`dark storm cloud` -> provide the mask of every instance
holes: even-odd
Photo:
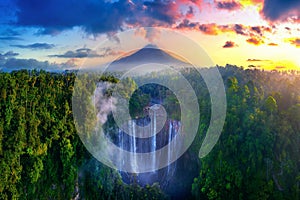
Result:
[[[177,5],[172,3],[166,3],[163,1],[157,0],[159,1],[148,1],[144,2],[144,6],[145,5],[147,9],[146,10],[147,15],[159,21],[164,22],[168,24],[174,24],[178,18],[179,19],[183,15],[175,11],[177,10]]]
[[[232,41],[226,41],[225,46],[224,44],[223,48],[232,48],[238,46]]]
[[[80,26],[90,33],[102,33],[116,30],[120,30],[125,19],[133,16],[133,12],[134,5],[129,2],[131,1],[122,0],[112,3],[108,1],[95,1],[91,0],[83,1],[63,0],[65,1],[57,0],[46,1],[34,0],[17,0],[17,7],[19,11],[17,13],[17,25],[39,27],[44,28],[40,33],[50,34],[75,27],[76,26]]]
[[[129,0],[109,1],[103,1],[87,0],[83,1],[65,0],[64,1],[58,0],[45,1],[37,0],[16,0],[16,7],[18,11],[16,13],[16,25],[21,26],[26,26],[40,28],[39,34],[49,34],[54,35],[59,33],[64,30],[70,29],[74,27],[80,27],[88,33],[94,34],[120,31],[127,27],[138,26],[152,26],[157,25],[166,27],[170,27],[175,24],[178,20],[190,17],[194,14],[194,9],[199,7],[202,2],[201,0],[180,0],[176,1],[162,0],[146,0],[148,1],[138,0],[133,1]],[[183,14],[180,5],[184,5],[191,6],[186,14]]]
[[[23,45],[11,45],[9,46],[16,47],[26,49],[38,50],[47,49],[51,49],[55,47],[55,45],[46,43],[33,43],[35,44]]]
[[[240,9],[242,6],[239,2],[233,1],[215,1],[216,7],[219,9],[227,10],[231,11]]]
[[[266,19],[270,20],[271,21],[286,20],[288,17],[297,16],[299,19],[300,15],[300,1],[298,0],[265,0],[264,3],[263,10],[262,8],[262,13]]]

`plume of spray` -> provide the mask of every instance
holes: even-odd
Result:
[[[97,120],[99,123],[103,125],[107,120],[110,113],[116,109],[116,107],[115,105],[117,101],[115,98],[108,94],[109,88],[110,90],[113,86],[113,84],[108,82],[100,82],[98,83],[97,84],[97,88],[95,89],[93,98],[94,104],[97,110]]]

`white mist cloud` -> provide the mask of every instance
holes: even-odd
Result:
[[[114,110],[115,110],[116,99],[112,97],[107,95],[107,91],[112,88],[113,84],[112,83],[104,82],[99,82],[95,91],[94,92],[94,104],[96,107],[98,113],[97,114],[97,118],[99,123],[104,124],[107,120],[108,115]]]

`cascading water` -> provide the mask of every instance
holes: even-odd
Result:
[[[118,129],[118,146],[122,149],[124,149],[124,146],[123,133],[121,129]],[[120,160],[119,167],[120,169],[120,166],[124,165],[124,162],[123,151],[121,151],[119,157],[119,162]]]
[[[134,156],[132,157],[133,161],[132,162],[133,168],[131,168],[135,171],[136,171],[137,163],[136,152],[137,154],[136,141],[136,136],[135,132],[136,134],[135,124],[136,122],[132,120],[131,119],[132,135],[132,147],[131,152],[135,153],[133,154]]]
[[[168,193],[170,192],[177,191],[185,183],[189,181],[193,181],[194,175],[199,173],[196,164],[194,168],[190,166],[190,160],[195,158],[190,156],[189,152],[184,153],[179,159],[172,163],[177,156],[176,153],[183,147],[184,139],[177,141],[176,138],[181,131],[181,125],[180,121],[171,118],[173,114],[166,113],[165,117],[163,120],[164,112],[158,107],[162,107],[166,103],[162,101],[151,101],[143,109],[142,117],[126,121],[122,121],[123,124],[119,126],[113,116],[109,115],[107,122],[103,128],[107,138],[122,150],[112,156],[118,160],[116,168],[118,169],[123,181],[128,184],[138,184],[141,186],[151,185],[154,183],[158,183],[160,188]],[[149,161],[147,157],[142,156],[143,153],[153,155]],[[146,168],[148,172],[139,173],[140,168]],[[165,166],[164,168],[156,169],[160,166]],[[141,116],[139,114],[133,116]],[[187,188],[188,192],[191,188]],[[187,171],[187,174],[182,173]],[[169,163],[167,166],[165,162]],[[99,114],[100,117],[104,118]]]
[[[172,134],[172,122],[170,119],[169,123],[169,127],[168,138],[168,145],[169,143],[168,148],[168,163],[172,162],[171,161],[172,145],[171,146]],[[170,171],[170,165],[168,165],[168,174]]]
[[[179,144],[172,143],[173,138],[179,133],[179,129],[180,123],[175,120],[167,119],[164,125],[158,130],[159,123],[158,120],[161,114],[158,106],[155,105],[150,107],[149,115],[143,118],[134,119],[127,122],[127,133],[120,129],[116,130],[117,136],[117,144],[116,144],[119,148],[132,153],[130,160],[130,166],[133,172],[138,172],[138,165],[149,165],[151,172],[137,174],[134,179],[141,185],[152,184],[155,182],[160,182],[165,181],[161,184],[167,184],[169,179],[172,177],[176,167],[176,162],[171,165],[172,157],[175,156],[176,145],[181,145]],[[166,155],[154,154],[149,164],[146,160],[141,160],[138,164],[136,154],[143,153],[149,153],[154,152],[166,146],[167,146],[167,151]],[[122,176],[124,181],[130,183],[133,179],[131,174],[124,172],[120,172]],[[167,160],[169,165],[163,169],[157,170],[157,166],[159,166],[163,160]],[[122,151],[119,156],[120,156],[120,168],[125,165],[128,161],[123,158]],[[142,130],[144,135],[145,134],[152,136],[145,138],[141,138],[135,137],[138,135],[137,131],[139,131]],[[139,127],[145,127],[144,129],[140,129]]]
[[[135,122],[133,120],[129,120],[128,122],[129,138],[129,151],[133,153],[131,154],[134,155],[136,154],[136,143],[135,130],[136,132],[135,127]],[[131,156],[131,169],[134,171],[136,171],[136,156]]]
[[[152,133],[153,137],[152,143],[151,147],[152,145],[152,152],[155,152],[156,150],[156,112],[154,108],[153,113],[153,129]],[[153,156],[152,165],[152,170],[154,171],[156,168],[155,163],[156,165],[156,156]]]

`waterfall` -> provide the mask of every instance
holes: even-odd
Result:
[[[168,138],[168,170],[167,170],[169,174],[170,168],[171,157],[172,153],[171,155],[172,151],[171,153],[172,149],[171,144],[170,145],[172,138],[172,122],[170,119],[169,123],[169,127]]]
[[[132,147],[134,148],[132,149],[133,155],[133,164],[134,168],[133,166],[134,171],[136,171],[137,165],[137,159],[136,155],[137,151],[136,144],[136,132],[135,125],[135,121],[132,120],[131,122],[132,124],[132,132],[133,136],[132,134],[133,142]]]
[[[166,183],[172,179],[174,173],[176,173],[176,161],[171,166],[172,158],[176,155],[177,149],[181,147],[181,142],[175,143],[174,139],[180,131],[181,127],[181,122],[176,120],[168,119],[161,130],[157,133],[158,130],[160,113],[156,106],[150,107],[150,112],[147,118],[136,119],[128,120],[124,125],[128,127],[128,132],[124,132],[121,128],[116,131],[117,137],[117,143],[120,149],[131,152],[128,160],[124,159],[125,154],[121,151],[117,156],[119,156],[118,164],[120,169],[124,169],[125,164],[130,167],[131,173],[127,174],[126,172],[120,171],[122,178],[130,183],[132,180],[132,173],[137,173],[140,165],[147,165],[149,168],[149,173],[142,173],[135,177],[141,185],[151,184],[155,182],[167,181]],[[141,157],[138,163],[137,154],[139,153],[152,153],[151,160],[146,160],[146,157]],[[145,135],[150,133],[151,137],[147,138],[136,138],[139,130],[143,131]],[[156,155],[158,149],[165,147],[167,145],[165,155]],[[161,162],[167,162],[167,166],[161,170],[157,170],[157,167],[163,163]],[[144,126],[144,129],[141,129],[137,126]]]
[[[152,131],[153,129],[152,136],[153,134],[152,148],[152,152],[155,152],[156,150],[156,112],[154,108],[153,110],[153,127]],[[154,172],[156,165],[156,158],[155,154],[154,154],[152,162],[152,169]]]
[[[128,127],[130,138],[130,151],[132,156],[131,157],[131,167],[133,171],[136,171],[137,164],[136,155],[136,145],[135,128],[135,122],[133,120],[129,120],[128,123]]]
[[[121,129],[119,129],[118,132],[118,145],[121,150],[124,150],[124,142],[123,133]],[[119,164],[119,168],[123,168],[121,167],[125,164],[124,163],[123,151],[120,151],[119,157],[120,161]]]

